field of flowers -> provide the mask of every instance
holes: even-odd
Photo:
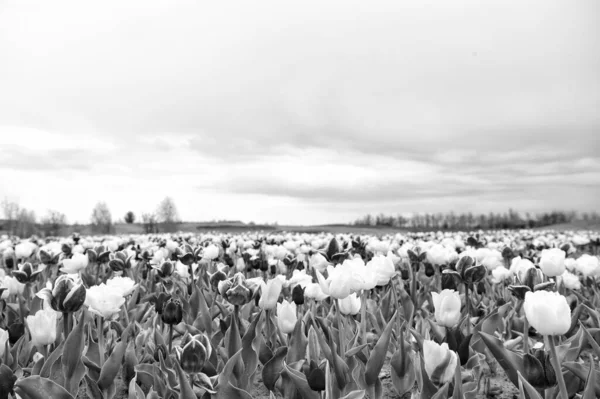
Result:
[[[600,236],[593,232],[564,232],[523,230],[468,233],[410,233],[390,235],[261,233],[94,236],[43,239],[0,236],[0,399],[141,398],[300,398],[304,399],[415,398],[600,398],[600,325],[599,258]]]

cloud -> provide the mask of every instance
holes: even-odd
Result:
[[[321,2],[310,0],[295,4],[277,2],[212,4],[189,1],[107,1],[94,5],[73,1],[40,2],[8,0],[0,8],[0,132],[0,196],[11,196],[40,211],[49,206],[72,211],[76,220],[86,220],[95,200],[108,200],[118,215],[132,208],[150,210],[167,194],[177,199],[182,217],[190,219],[237,218],[246,220],[309,223],[347,221],[365,212],[477,210],[576,208],[588,211],[596,206],[598,193],[600,114],[600,53],[594,39],[600,35],[600,10],[597,1],[587,0],[572,4],[543,0],[525,3],[516,0],[443,2],[433,1]],[[30,182],[58,192],[54,198],[41,197]]]

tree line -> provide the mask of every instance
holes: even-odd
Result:
[[[467,230],[490,229],[519,229],[541,227],[564,223],[570,223],[575,221],[600,222],[600,215],[596,212],[588,212],[580,213],[573,211],[555,211],[539,213],[519,213],[509,208],[508,212],[498,213],[491,212],[486,214],[462,213],[431,213],[417,214],[410,216],[380,214],[376,215],[368,214],[356,220],[352,224],[356,226],[379,226],[414,229],[419,230]]]
[[[0,230],[12,235],[23,237],[29,237],[35,234],[45,236],[53,236],[60,235],[68,225],[66,215],[56,210],[48,210],[45,215],[38,220],[34,211],[22,207],[19,203],[5,198],[1,203],[2,219],[0,223]],[[176,205],[171,197],[165,197],[158,205],[155,211],[141,213],[141,223],[145,233],[171,232],[175,231],[179,223],[181,222]],[[101,201],[94,206],[90,219],[91,232],[98,234],[110,234],[115,232],[115,223],[123,222],[129,224],[134,224],[137,218],[133,211],[127,211],[123,218],[115,221],[107,204]]]

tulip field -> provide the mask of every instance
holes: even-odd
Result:
[[[397,398],[600,398],[600,236],[596,231],[506,231],[400,233],[388,235],[269,233],[162,234],[123,236],[80,236],[41,238],[0,237],[0,399],[216,398],[221,399],[272,398],[324,399]]]

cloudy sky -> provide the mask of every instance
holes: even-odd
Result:
[[[0,198],[12,199],[42,215],[48,208],[63,211],[70,221],[87,222],[96,201],[106,201],[115,216],[152,211],[163,197],[172,195],[183,219],[196,221],[218,219],[305,224],[349,221],[368,212],[505,211],[510,207],[523,211],[559,209],[598,210],[600,192],[600,3],[596,0],[563,1],[481,0],[425,1],[237,1],[233,2],[128,0],[98,2],[0,0]]]

